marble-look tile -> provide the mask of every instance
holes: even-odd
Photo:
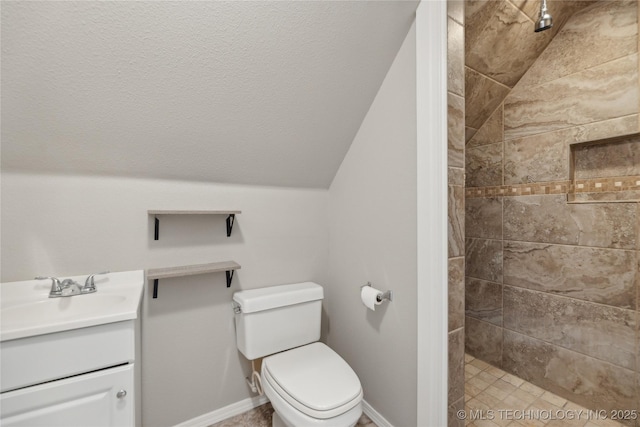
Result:
[[[530,19],[521,11],[511,3],[507,1],[500,1],[492,17],[484,23],[483,27],[475,39],[470,39],[466,42],[465,59],[467,66],[486,76],[508,87],[514,86],[553,38],[551,32],[535,33]]]
[[[614,142],[575,147],[573,152],[575,161],[574,165],[575,169],[575,179],[610,177],[631,176],[640,175],[640,134],[636,134],[627,138]]]
[[[478,130],[474,128],[468,127],[470,126],[465,126],[465,142],[467,143],[475,134]]]
[[[591,409],[635,409],[636,390],[634,372],[588,356],[511,331],[505,329],[503,348],[503,369],[520,377],[557,395]]]
[[[209,427],[270,427],[272,424],[272,415],[274,411],[270,402],[253,409],[215,424]]]
[[[466,187],[497,186],[502,185],[502,164],[503,158],[502,154],[503,146],[502,142],[478,147],[467,148],[465,155],[466,173]]]
[[[503,107],[501,103],[500,105],[491,115],[478,131],[467,143],[467,147],[473,147],[501,142],[503,141]]]
[[[464,14],[465,0],[447,0],[447,16],[463,26],[464,24]]]
[[[554,18],[554,28],[557,32],[561,26],[555,18],[562,16],[561,22],[568,20],[575,12],[585,8],[599,0],[581,0],[577,1],[561,0],[547,0],[549,10],[550,10]],[[510,0],[515,6],[519,8],[534,21],[538,18],[540,10],[540,0]],[[569,10],[565,10],[560,6],[565,5],[569,6]]]
[[[582,193],[576,193],[572,195],[575,198],[571,201],[576,203],[585,202],[587,203],[597,201],[640,201],[640,190],[628,190],[626,191],[612,192]]]
[[[498,198],[485,197],[481,198],[468,198],[465,202],[465,237],[472,237],[494,239],[502,239],[502,230],[503,224],[502,211],[503,197]]]
[[[458,416],[460,410],[464,410],[465,399],[464,396],[452,404],[448,406],[448,427],[465,427],[465,421],[462,417]]]
[[[466,238],[466,276],[499,283],[502,282],[503,274],[503,243],[499,240],[492,240],[473,238]]]
[[[465,295],[465,289],[464,266],[465,261],[464,257],[448,259],[448,332],[464,327]]]
[[[504,286],[504,328],[603,360],[634,371],[636,360],[635,347],[636,315],[635,311],[597,304],[509,286]]]
[[[569,144],[607,138],[635,133],[638,127],[638,114],[629,116],[597,122],[540,134],[506,141],[504,145],[504,180],[506,185],[533,182],[544,182],[570,179],[569,174]]]
[[[465,343],[464,328],[460,328],[448,334],[448,404],[450,405],[464,397],[464,389],[465,381],[464,372],[464,365]]]
[[[634,249],[637,244],[637,233],[638,205],[631,203],[591,204],[567,204],[565,195],[534,195],[532,196],[518,196],[504,198],[504,239],[511,240],[534,242],[628,249]],[[467,201],[466,224],[472,216],[470,207],[472,198]],[[474,237],[470,231],[467,226],[467,237]]]
[[[467,126],[478,130],[502,102],[510,91],[509,87],[500,84],[488,78],[468,67],[465,67],[465,122]]]
[[[448,92],[448,112],[447,116],[448,124],[448,166],[455,167],[464,167],[465,130],[464,125],[464,98]]]
[[[448,22],[447,49],[447,65],[448,87],[448,91],[460,96],[464,97],[464,75],[465,71],[464,56],[464,27],[453,19],[449,17]],[[453,2],[449,1],[448,4],[450,8]]]
[[[481,360],[498,367],[502,367],[502,339],[503,332],[502,328],[467,316],[465,323],[465,346],[466,352]]]
[[[448,170],[448,184],[451,185],[464,186],[464,170],[463,168],[459,168],[449,167]]]
[[[502,285],[497,283],[490,282],[478,279],[467,277],[465,281],[465,312],[466,316],[485,321],[498,326],[502,326],[503,320],[502,308],[503,304]]]
[[[465,204],[464,187],[449,185],[448,188],[448,258],[463,256],[465,252],[464,231],[464,208]]]
[[[504,241],[504,284],[536,290],[624,308],[635,308],[635,291],[634,284],[636,279],[637,253],[633,251],[622,250],[509,241]],[[467,259],[467,265],[475,265],[474,260]],[[467,245],[469,253],[478,252]]]
[[[528,70],[519,82],[517,86],[531,86],[547,82],[637,52],[638,44],[637,1],[633,0],[604,1],[586,10],[575,13],[544,51],[540,55],[538,59]],[[536,5],[539,11],[539,1],[529,1],[532,7]],[[556,13],[553,9],[554,5],[550,4],[551,10],[555,20]],[[586,56],[585,52],[598,52]]]
[[[501,1],[471,0],[466,0],[464,12],[465,16],[465,50],[471,49],[471,41],[477,39],[483,31],[488,22],[494,19],[496,13],[500,5]]]
[[[639,98],[638,75],[638,55],[634,54],[533,87],[515,87],[505,99],[504,112],[505,139],[511,139],[629,115],[638,113]]]

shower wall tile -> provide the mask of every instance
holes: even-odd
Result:
[[[448,166],[453,167],[464,167],[464,152],[465,146],[464,123],[464,98],[448,92],[448,112],[447,116],[448,124]]]
[[[503,141],[503,108],[502,103],[491,115],[487,120],[471,139],[467,143],[467,147],[473,147],[497,143]]]
[[[635,133],[638,126],[638,114],[592,123],[574,127],[506,141],[504,145],[504,178],[505,184],[515,184],[531,182],[544,182],[569,179],[569,144]]]
[[[465,287],[465,312],[466,316],[484,321],[499,326],[503,326],[503,295],[503,285],[478,279],[467,277]]]
[[[614,143],[606,143],[579,147],[574,150],[575,166],[575,178],[582,179],[604,177],[610,177],[633,176],[640,175],[640,133],[633,136]]]
[[[472,41],[477,39],[483,31],[488,22],[494,19],[496,13],[499,7],[499,1],[473,0],[467,0],[465,3],[465,23],[464,21],[466,34],[465,41],[465,51],[470,50]]]
[[[504,241],[504,284],[566,296],[588,301],[626,308],[635,309],[635,301],[636,291],[634,287],[637,273],[637,251],[622,250],[509,241]],[[467,265],[475,264],[474,259],[467,259]],[[473,249],[467,249],[471,254]]]
[[[475,319],[471,317],[466,317],[465,322],[465,351],[471,355],[495,366],[501,367],[502,363],[502,345],[503,337],[502,328],[480,320]]]
[[[501,240],[493,240],[473,238],[466,238],[466,252],[467,256],[466,265],[466,276],[494,282],[501,283],[503,278],[503,252],[502,247],[503,245]]]
[[[464,0],[447,0],[447,13],[448,17],[454,20],[459,24],[464,25]]]
[[[448,184],[451,185],[463,186],[464,184],[464,169],[462,168],[449,167],[448,170]]]
[[[448,427],[465,427],[465,420],[457,414],[465,408],[465,400],[464,396],[452,404],[448,405]]]
[[[637,203],[587,204],[567,204],[566,195],[534,195],[528,196],[504,197],[504,239],[509,240],[613,248],[634,249],[638,243],[637,219],[639,214]],[[469,218],[473,218],[469,206],[473,206],[475,199],[467,199],[467,224],[471,224]],[[468,236],[473,237],[470,230]]]
[[[502,164],[503,158],[502,154],[503,146],[502,142],[496,144],[486,145],[478,147],[467,148],[465,155],[466,171],[466,187],[497,186],[502,185]]]
[[[465,252],[464,231],[464,204],[465,206],[464,189],[462,186],[456,186],[450,185],[448,188],[448,252],[449,258],[463,256]]]
[[[465,306],[465,290],[464,267],[465,260],[463,256],[458,258],[450,258],[448,262],[448,332],[461,328],[464,326]]]
[[[593,410],[635,409],[637,404],[636,399],[636,381],[634,371],[627,369],[551,344],[512,331],[504,330],[503,369],[553,393]]]
[[[448,333],[448,405],[452,404],[464,396],[464,345],[464,327]]]
[[[478,130],[502,102],[510,91],[509,87],[500,84],[488,78],[468,67],[465,67],[465,122],[468,127]],[[469,32],[465,39],[469,39]]]
[[[464,97],[465,70],[464,69],[464,27],[452,17],[448,18],[447,55],[448,85],[448,91],[457,95]],[[463,3],[461,2],[447,2],[451,10],[451,3]]]
[[[577,12],[573,17],[540,55],[538,59],[529,69],[518,83],[518,86],[532,86],[551,81],[637,52],[638,46],[637,0],[625,0],[623,1],[603,1],[584,12]],[[537,14],[539,9],[539,1],[529,1],[533,7],[533,13]],[[556,17],[555,5],[550,5],[552,13]],[[597,54],[585,55],[584,52],[597,52]]]
[[[466,237],[472,237],[494,239],[502,239],[502,211],[503,197],[498,198],[470,198],[465,201],[465,227]]]
[[[638,113],[639,96],[638,77],[638,55],[634,54],[534,87],[517,87],[505,98],[504,111],[505,139],[512,139],[624,116]]]
[[[597,304],[509,286],[504,286],[504,328],[605,361],[634,371],[636,362],[635,344],[636,324],[636,311]]]
[[[530,19],[520,10],[508,1],[500,1],[493,15],[483,23],[475,38],[469,38],[466,43],[465,60],[467,66],[488,77],[508,87],[513,87],[553,38],[551,32],[535,33],[532,29],[533,25]]]

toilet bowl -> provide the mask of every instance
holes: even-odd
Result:
[[[318,342],[320,334],[321,305],[324,291],[320,285],[310,282],[237,292],[233,296],[236,325],[237,347],[250,361],[264,356],[260,377],[264,392],[274,406],[273,427],[354,427],[362,413],[363,392],[357,375],[344,359],[325,344]]]
[[[261,377],[264,390],[278,414],[286,426],[292,427],[311,426],[324,426],[347,427],[354,426],[362,413],[362,389],[358,378],[349,365],[336,353],[324,344],[317,342],[265,358],[263,361]]]

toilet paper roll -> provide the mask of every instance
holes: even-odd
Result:
[[[361,298],[362,302],[365,306],[371,310],[375,311],[375,306],[379,305],[383,302],[377,300],[377,296],[383,292],[370,286],[363,286],[361,290]]]

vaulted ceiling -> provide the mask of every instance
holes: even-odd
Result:
[[[2,2],[2,169],[10,171],[131,176],[233,183],[307,187],[328,187],[383,80],[413,20],[417,1],[290,1],[80,2]]]
[[[468,143],[493,114],[500,115],[499,108],[509,92],[523,76],[571,16],[578,11],[594,3],[594,0],[577,1],[563,0],[548,0],[548,8],[555,22],[551,30],[534,33],[534,23],[538,16],[541,0],[467,0],[465,4],[465,110],[466,138]],[[494,117],[495,121],[499,121],[502,117]]]

